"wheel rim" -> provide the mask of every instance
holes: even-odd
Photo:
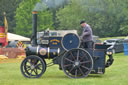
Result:
[[[25,58],[22,63],[21,66],[21,71],[24,76],[28,78],[37,78],[41,76],[45,71],[46,67],[46,65],[42,59],[36,56],[32,56]]]
[[[69,51],[63,56],[61,65],[62,65],[63,70],[66,75],[71,78],[83,78],[87,76],[88,76],[88,75],[91,71],[93,67],[93,62],[92,58],[88,52],[84,50],[79,48],[80,49],[73,49]]]

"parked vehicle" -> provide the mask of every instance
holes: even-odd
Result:
[[[101,43],[102,42],[99,38],[98,36],[93,35],[93,39],[94,43]]]
[[[124,43],[128,43],[128,38],[125,38],[124,41]]]
[[[109,45],[111,45],[110,49],[111,48],[113,53],[123,52],[124,50],[123,44],[124,40],[125,39],[108,39],[110,40],[106,40],[102,43],[104,44]]]

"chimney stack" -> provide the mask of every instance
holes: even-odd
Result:
[[[33,26],[32,31],[32,45],[35,46],[37,45],[37,14],[38,12],[37,11],[33,11],[32,14],[32,22]]]

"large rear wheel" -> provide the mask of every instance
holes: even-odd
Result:
[[[88,76],[88,75],[91,71],[93,67],[93,60],[91,56],[86,50],[79,48],[78,49],[74,49],[70,50],[66,53],[65,54],[62,58],[61,65],[64,72],[68,77],[73,78],[83,78]]]

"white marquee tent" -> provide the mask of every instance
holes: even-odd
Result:
[[[8,41],[16,41],[14,40],[23,41],[30,41],[30,38],[24,37],[23,36],[11,33],[8,33]]]

